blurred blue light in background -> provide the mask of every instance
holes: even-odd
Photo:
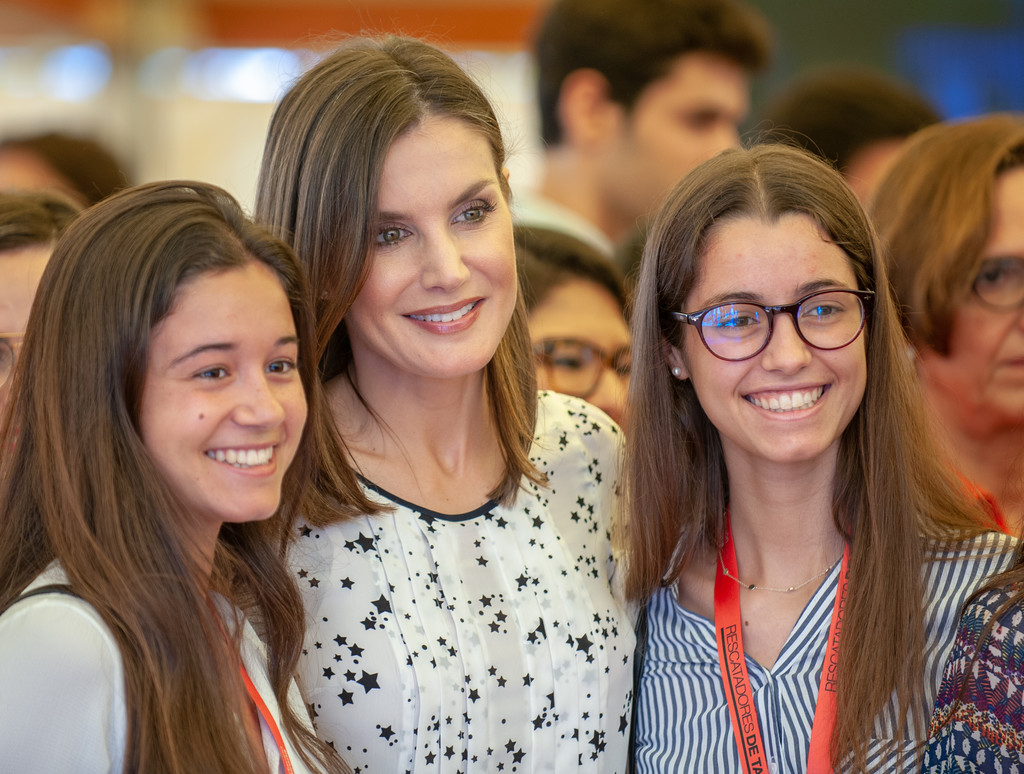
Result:
[[[209,48],[191,54],[182,64],[179,74],[179,84],[182,91],[197,98],[207,100],[269,103],[276,102],[306,66],[301,52],[272,48],[241,49]]]
[[[920,25],[905,29],[897,38],[895,48],[898,68],[938,106],[943,116],[950,119],[974,117],[991,111],[1024,110],[1024,27],[988,28]]]
[[[106,48],[99,44],[84,44],[60,47],[54,50],[44,59],[40,74],[40,86],[44,95],[54,99],[71,102],[82,102],[94,98],[104,90],[110,80],[112,69],[110,56]]]

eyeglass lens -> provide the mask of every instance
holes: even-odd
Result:
[[[764,307],[754,304],[733,302],[709,309],[702,318],[700,330],[703,341],[711,352],[724,359],[738,360],[753,356],[766,345],[772,331],[770,314]],[[860,332],[864,319],[864,307],[859,297],[851,292],[829,291],[811,296],[802,301],[793,316],[800,335],[809,345],[825,350],[841,348],[852,342]]]
[[[1017,257],[1000,257],[983,261],[973,286],[975,292],[983,302],[991,306],[1002,309],[1013,309],[1024,305],[1024,259]]]
[[[607,366],[614,371],[622,378],[628,378],[631,364],[631,357],[628,348],[619,351],[609,356],[598,348],[586,342],[573,339],[559,339],[543,341],[538,349],[538,353],[545,368],[552,388],[556,391],[585,398],[594,392],[601,378],[603,369]]]

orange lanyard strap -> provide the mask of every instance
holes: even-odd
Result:
[[[739,584],[716,570],[714,593],[714,615],[717,632],[717,648],[726,696],[743,771],[747,774],[759,774],[769,770],[743,648]],[[807,769],[808,774],[831,774],[831,767],[829,750],[836,712],[836,670],[847,586],[849,548],[847,544],[844,551],[812,728]],[[730,525],[727,520],[721,559],[724,567],[734,578],[739,576]]]
[[[286,774],[294,774],[294,769],[292,765],[280,730],[273,716],[252,681],[241,659],[241,654],[239,654],[239,670],[248,694],[260,716],[264,719],[277,745]],[[226,640],[231,644],[232,640],[227,631],[220,614],[212,599],[207,598],[207,603]]]
[[[268,726],[277,745],[286,774],[294,774],[294,770],[292,765],[280,730],[274,718],[253,683],[243,664],[240,671],[248,693],[260,714]]]

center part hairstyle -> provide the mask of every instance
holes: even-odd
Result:
[[[920,571],[930,539],[941,541],[976,533],[971,508],[931,448],[913,372],[874,232],[855,196],[835,170],[802,150],[769,145],[743,150],[729,150],[695,168],[674,188],[654,221],[644,250],[632,316],[633,366],[629,392],[631,429],[628,435],[625,482],[629,529],[627,595],[644,602],[655,589],[675,583],[684,567],[703,551],[717,552],[723,543],[729,483],[719,434],[702,409],[691,383],[671,376],[664,345],[682,346],[685,326],[670,314],[687,310],[686,298],[700,277],[704,255],[715,230],[733,219],[752,218],[770,224],[791,213],[810,217],[824,237],[846,252],[860,289],[876,292],[865,327],[867,380],[863,401],[841,438],[832,496],[833,521],[851,545],[850,582],[839,661],[838,709],[832,752],[834,766],[854,755],[854,768],[862,768],[869,731],[879,713],[887,713],[895,728],[905,729],[906,723],[891,720],[913,714],[915,724],[924,724],[921,654],[924,641]],[[889,707],[894,691],[897,707]]]
[[[139,433],[139,416],[152,331],[173,309],[178,288],[191,279],[260,262],[271,270],[287,295],[302,351],[298,366],[313,416],[320,406],[315,360],[305,355],[314,330],[302,273],[288,246],[248,221],[231,195],[215,186],[191,182],[161,182],[122,191],[85,211],[62,236],[43,275],[14,377],[12,399],[0,439],[0,608],[6,605],[55,559],[60,562],[76,595],[94,607],[119,645],[125,676],[126,772],[265,772],[262,752],[251,749],[241,717],[245,690],[238,672],[239,626],[232,642],[208,598],[208,588],[225,596],[250,615],[266,644],[270,677],[287,732],[308,764],[318,769],[342,766],[335,756],[301,726],[285,700],[300,652],[304,627],[301,601],[282,559],[284,538],[295,517],[303,481],[311,467],[311,445],[305,436],[285,480],[280,512],[266,521],[222,525],[211,574],[199,564],[183,504],[152,461]]]
[[[348,41],[299,78],[279,104],[271,120],[258,182],[255,217],[292,246],[308,272],[314,295],[316,328],[315,352],[323,380],[351,371],[352,353],[343,318],[361,290],[373,262],[379,225],[378,201],[385,160],[395,140],[416,128],[428,116],[462,121],[488,141],[504,196],[510,196],[504,172],[506,154],[499,124],[485,93],[445,52],[423,41],[390,36],[380,39],[359,38]],[[522,475],[539,478],[527,456],[534,430],[536,407],[536,386],[524,307],[520,293],[510,324],[486,370],[488,396],[504,455],[507,474],[491,494],[507,503],[515,497]],[[312,524],[354,513],[371,513],[381,509],[362,494],[351,472],[338,471],[344,485],[332,509],[306,514]]]

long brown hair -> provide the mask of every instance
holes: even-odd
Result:
[[[123,191],[92,207],[70,226],[55,250],[39,288],[16,373],[11,409],[0,435],[0,448],[6,449],[0,468],[0,607],[14,598],[55,559],[61,564],[75,593],[95,608],[118,643],[124,668],[127,723],[126,771],[189,773],[207,771],[247,773],[266,771],[262,751],[252,750],[242,723],[244,690],[237,669],[240,630],[230,643],[207,597],[208,587],[242,606],[260,629],[267,648],[269,674],[287,732],[306,763],[315,768],[342,771],[339,759],[299,723],[286,699],[300,653],[304,627],[301,600],[283,560],[283,544],[294,518],[313,447],[305,436],[285,480],[280,512],[267,521],[222,526],[211,577],[199,567],[181,515],[184,507],[154,465],[139,435],[138,422],[151,330],[171,311],[177,288],[189,278],[258,261],[271,269],[286,292],[300,342],[299,369],[313,415],[322,409],[314,359],[306,357],[313,329],[305,280],[288,246],[246,220],[234,198],[214,185],[167,181]]]
[[[478,85],[444,52],[420,40],[389,36],[379,40],[364,38],[350,40],[303,75],[285,96],[272,116],[260,172],[255,207],[255,216],[291,245],[306,267],[315,293],[316,351],[323,380],[346,372],[351,365],[351,351],[343,318],[362,288],[372,262],[380,182],[386,156],[394,140],[416,127],[427,116],[450,117],[464,122],[488,140],[505,197],[510,196],[504,174],[505,150],[496,114]],[[514,499],[523,476],[540,480],[528,457],[536,415],[536,384],[521,293],[510,324],[486,372],[488,394],[505,459],[507,473],[491,494],[507,502]],[[380,510],[362,494],[351,471],[347,473],[345,489],[333,507],[307,514],[308,520],[319,524],[343,516]]]
[[[879,713],[887,711],[895,692],[899,719],[922,712],[924,627],[920,568],[927,555],[925,537],[942,540],[978,532],[970,506],[931,448],[905,342],[872,227],[857,201],[838,173],[801,150],[768,145],[746,150],[729,150],[692,171],[672,192],[654,222],[644,252],[632,319],[633,365],[629,395],[632,428],[628,435],[625,483],[628,514],[628,597],[643,602],[659,587],[673,585],[689,562],[702,551],[721,547],[729,483],[718,433],[704,412],[690,382],[672,378],[663,351],[664,342],[680,345],[683,332],[671,312],[684,310],[684,300],[698,279],[710,229],[725,217],[755,217],[771,224],[790,212],[808,215],[848,257],[859,287],[876,293],[865,331],[868,369],[864,400],[841,438],[832,498],[834,524],[851,544],[851,593],[847,602],[839,664],[838,711],[832,746],[835,767],[852,753],[854,768],[863,768],[868,731]]]
[[[946,354],[955,312],[964,302],[979,268],[983,251],[991,233],[996,179],[1005,170],[1024,164],[1024,114],[996,114],[956,124],[938,124],[913,135],[879,185],[871,205],[872,219],[887,250],[893,287],[902,305],[903,322],[914,344],[923,345],[940,354]]]

